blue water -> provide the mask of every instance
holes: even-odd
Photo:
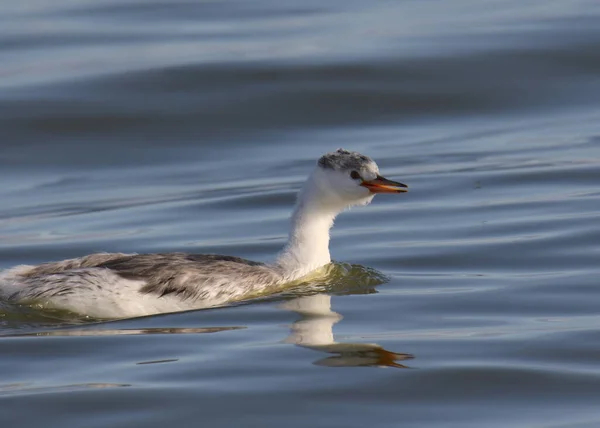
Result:
[[[344,146],[375,158],[385,176],[409,184],[408,194],[377,196],[371,205],[341,214],[332,232],[331,253],[336,262],[356,265],[341,281],[221,308],[106,322],[0,303],[0,422],[2,426],[119,427],[210,426],[317,427],[411,426],[420,427],[594,427],[600,425],[600,263],[600,4],[595,1],[396,1],[211,2],[31,0],[0,4],[0,268],[80,256],[99,251],[221,253],[267,262],[284,244],[296,192],[320,155]],[[316,307],[320,315],[308,315],[301,306]]]

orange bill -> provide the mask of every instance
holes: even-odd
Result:
[[[361,186],[365,187],[373,193],[404,193],[408,191],[408,186],[402,183],[397,182],[390,180],[378,175],[375,179],[371,180],[362,180]]]

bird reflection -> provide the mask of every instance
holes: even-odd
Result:
[[[406,368],[408,367],[398,362],[414,358],[411,354],[391,352],[376,344],[360,343],[340,343],[335,341],[332,327],[343,318],[340,314],[331,310],[331,296],[323,294],[300,297],[283,303],[280,307],[300,314],[302,318],[292,324],[290,336],[286,339],[286,343],[292,343],[302,347],[334,355],[317,360],[313,363],[320,366],[337,367],[348,367],[369,366]]]

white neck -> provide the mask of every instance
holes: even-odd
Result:
[[[292,281],[301,277],[320,267],[330,263],[329,242],[330,238],[329,231],[332,226],[336,215],[345,207],[338,201],[331,201],[318,186],[317,180],[311,176],[303,188],[299,195],[297,203],[291,219],[291,229],[287,244],[277,258],[277,265],[281,267],[287,280]]]

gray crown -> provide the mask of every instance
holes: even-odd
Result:
[[[318,165],[323,168],[337,170],[360,170],[375,162],[369,157],[356,152],[348,151],[340,148],[337,151],[325,154],[318,161]]]

